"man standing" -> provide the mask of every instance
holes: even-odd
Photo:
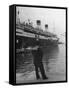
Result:
[[[37,47],[33,48],[32,52],[33,58],[33,62],[35,67],[36,77],[38,79],[40,79],[39,71],[40,69],[41,74],[43,79],[48,79],[46,75],[45,74],[45,73],[42,61],[43,55],[43,53],[40,47],[39,46],[35,46]]]

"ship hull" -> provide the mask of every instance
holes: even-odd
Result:
[[[32,38],[19,36],[16,36],[16,41],[18,40],[18,43],[16,42],[16,48],[22,48],[32,46],[36,46],[37,45],[37,41],[36,38]],[[52,46],[57,46],[58,45],[58,41],[47,40],[43,39],[39,39],[40,45],[41,46],[45,47]]]

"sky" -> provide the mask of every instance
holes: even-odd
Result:
[[[52,32],[58,35],[58,36],[63,33],[65,33],[66,29],[66,11],[64,9],[60,9],[46,8],[41,8],[27,7],[17,7],[17,11],[19,11],[19,16],[18,17],[20,18],[20,22],[22,22],[26,21],[27,23],[28,19],[31,19],[29,20],[33,22],[33,26],[36,27],[36,20],[41,20],[41,26],[44,31],[45,29],[44,25],[47,24],[48,24],[49,28],[48,27],[48,31]]]

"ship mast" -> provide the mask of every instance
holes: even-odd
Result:
[[[17,8],[16,13],[16,24],[19,24],[20,22],[19,14],[20,14],[19,10]]]

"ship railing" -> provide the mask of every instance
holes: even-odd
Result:
[[[50,37],[56,37],[57,39],[57,36],[49,32],[46,32],[41,29],[40,31],[38,28],[34,28],[34,27],[27,25],[25,25],[21,24],[23,25],[19,24],[21,25],[16,25],[17,30],[18,29],[22,29],[21,30],[29,32],[40,35]]]

